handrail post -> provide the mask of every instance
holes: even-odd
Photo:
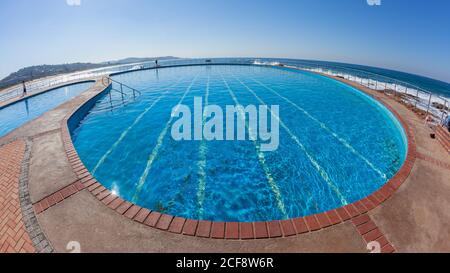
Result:
[[[444,118],[447,111],[446,108],[447,108],[446,104],[447,106],[447,102],[448,101],[444,100],[444,105],[442,110],[441,125],[444,121]]]
[[[123,85],[121,82],[120,84],[121,91],[122,103],[124,100]]]
[[[417,104],[419,99],[419,91],[417,88],[416,100],[415,104],[415,108],[417,108]]]
[[[429,100],[427,108],[427,114],[428,116],[429,112],[430,109],[432,96],[430,92],[429,96]]]

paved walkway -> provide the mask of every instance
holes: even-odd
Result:
[[[34,253],[35,249],[29,235],[26,230],[22,217],[22,213],[19,196],[19,180],[22,162],[25,150],[25,141],[18,140],[0,147],[0,229],[0,253]]]

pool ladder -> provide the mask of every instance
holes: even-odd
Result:
[[[109,77],[103,77],[102,82],[104,86],[111,86],[108,93],[109,100],[103,100],[98,103],[92,112],[98,113],[103,112],[108,112],[108,111],[112,112],[127,105],[132,102],[136,101],[136,100],[142,93],[138,90],[123,83],[113,79]]]

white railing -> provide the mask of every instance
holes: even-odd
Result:
[[[434,117],[435,121],[443,123],[450,112],[450,99],[432,93],[412,84],[406,82],[381,75],[361,70],[341,67],[342,66],[333,66],[322,64],[310,64],[299,61],[285,61],[279,64],[282,65],[308,71],[321,73],[332,76],[340,77],[360,84],[368,88],[393,96],[397,97],[407,104],[414,108],[418,109],[429,115]]]

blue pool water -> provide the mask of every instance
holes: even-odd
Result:
[[[66,86],[49,91],[15,103],[0,109],[0,137],[4,136],[15,129],[36,118],[48,111],[54,108],[78,95],[92,86],[94,82],[86,82],[88,83],[83,83]]]
[[[108,104],[109,96],[103,96],[72,133],[75,146],[82,160],[98,181],[124,199],[149,209],[186,218],[219,221],[236,221],[240,222],[274,220],[305,216],[337,208],[364,198],[380,188],[400,169],[405,159],[407,150],[406,137],[397,120],[381,105],[355,89],[333,80],[310,73],[278,68],[222,65],[218,66],[191,66],[142,71],[114,76],[113,78],[142,91],[142,95],[124,106],[105,111],[103,105]],[[174,141],[171,135],[171,109],[181,102],[193,109],[194,97],[202,97],[205,103],[222,106],[239,104],[244,105],[280,105],[280,145],[278,150],[271,152],[261,152],[259,141]]]

